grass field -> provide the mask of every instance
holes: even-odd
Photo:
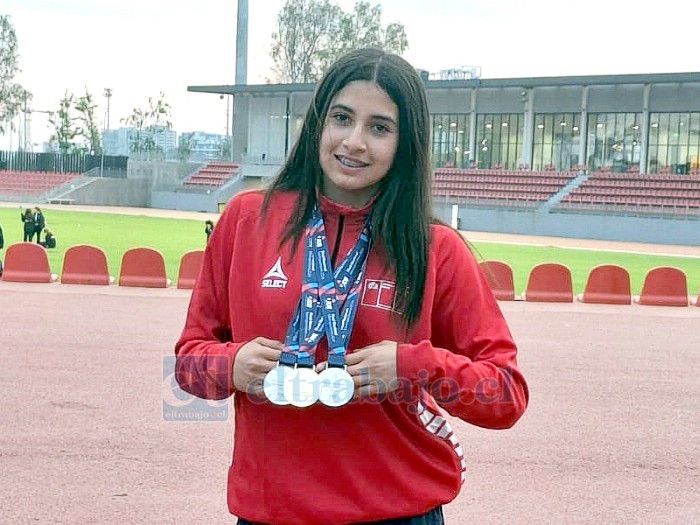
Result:
[[[150,247],[160,251],[164,256],[167,275],[172,281],[176,282],[181,256],[188,251],[205,248],[204,220],[163,218],[137,215],[125,215],[57,210],[45,210],[47,225],[57,237],[58,248],[47,251],[52,272],[60,275],[65,251],[68,247],[79,244],[91,244],[99,247],[106,253],[110,275],[118,278],[122,254],[132,247]],[[544,262],[557,262],[565,265],[572,271],[574,293],[582,293],[590,270],[598,264],[615,264],[625,267],[630,273],[632,293],[636,295],[640,293],[645,275],[651,269],[657,266],[674,266],[684,271],[687,277],[689,295],[696,296],[700,290],[700,258],[637,254],[523,245],[476,242],[474,246],[477,257],[481,260],[498,260],[508,263],[513,269],[516,294],[524,291],[529,273],[535,265]],[[5,247],[22,240],[22,227],[19,208],[0,208],[0,222],[5,236]]]
[[[102,213],[76,212],[57,210],[44,210],[47,226],[57,237],[57,249],[47,250],[51,271],[60,276],[65,250],[71,246],[79,244],[90,244],[100,247],[106,254],[110,274],[116,278],[119,274],[120,265],[122,256],[128,249],[136,247],[150,247],[160,251],[164,257],[167,276],[175,282],[181,257],[187,251],[205,248],[204,220],[178,219],[131,215],[121,215]],[[22,241],[23,230],[19,209],[0,208],[0,224],[3,228],[6,247],[13,243]]]

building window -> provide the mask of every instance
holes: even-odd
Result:
[[[471,158],[471,154],[469,146],[469,128],[470,116],[466,114],[431,114],[433,163],[433,167],[447,167],[468,168]]]
[[[588,117],[587,164],[590,171],[606,171],[622,173],[626,172],[639,171],[640,166],[642,125],[642,113],[590,113]]]
[[[647,173],[666,173],[685,174],[700,169],[700,113],[650,113]]]
[[[523,145],[524,119],[522,114],[477,114],[475,156],[477,168],[484,169],[493,168],[516,169],[521,162]]]
[[[536,114],[534,121],[532,166],[533,170],[540,171],[547,169],[559,171],[568,171],[574,166],[579,165],[580,133],[580,113],[559,113],[557,114]]]

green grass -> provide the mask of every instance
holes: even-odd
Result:
[[[125,215],[49,209],[45,211],[47,225],[57,237],[58,247],[54,250],[47,250],[51,271],[60,276],[65,251],[68,247],[79,244],[91,244],[99,247],[106,253],[110,275],[118,277],[122,255],[132,247],[150,247],[160,251],[164,257],[167,275],[175,283],[181,258],[186,251],[205,248],[204,220],[161,218],[142,215]],[[630,274],[632,294],[639,295],[646,272],[657,266],[672,266],[682,269],[687,277],[689,295],[696,296],[700,289],[700,258],[596,251],[537,246],[477,242],[473,244],[477,257],[481,260],[491,259],[506,262],[513,268],[515,290],[517,294],[524,291],[530,271],[537,264],[545,262],[557,262],[565,265],[572,271],[574,293],[582,293],[590,270],[598,264],[617,264],[627,269]],[[5,235],[5,247],[22,240],[22,227],[19,208],[0,208],[0,221]]]
[[[65,252],[70,246],[81,244],[90,244],[101,248],[106,255],[110,275],[118,278],[122,255],[129,249],[136,247],[149,247],[160,251],[164,257],[167,276],[175,283],[181,258],[185,252],[197,249],[203,249],[205,245],[204,220],[161,218],[142,215],[122,215],[102,213],[78,212],[44,209],[47,227],[56,235],[58,248],[47,250],[51,271],[60,276]],[[13,243],[22,241],[23,231],[19,209],[0,208],[0,223],[3,229],[6,247]]]
[[[700,258],[599,251],[540,246],[519,245],[479,242],[473,244],[478,260],[497,260],[508,263],[513,269],[514,286],[516,294],[525,291],[529,273],[536,264],[554,262],[567,266],[571,272],[574,293],[583,293],[588,276],[592,268],[601,264],[615,264],[626,268],[630,275],[630,287],[633,295],[639,295],[647,272],[656,266],[670,266],[679,268],[686,273],[689,295],[697,295],[700,288]]]

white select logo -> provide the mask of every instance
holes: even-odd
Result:
[[[285,288],[288,280],[282,269],[281,262],[281,255],[267,273],[266,273],[261,282],[261,288]]]

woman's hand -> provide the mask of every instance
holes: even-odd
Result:
[[[233,367],[233,384],[237,391],[252,394],[261,394],[263,379],[270,370],[277,366],[283,346],[281,342],[261,337],[257,337],[242,346],[236,354]]]
[[[360,399],[364,397],[382,395],[398,388],[397,377],[397,355],[398,343],[394,341],[382,341],[356,350],[345,356],[347,371],[353,379],[355,390],[354,399]],[[327,363],[323,362],[316,367],[319,372],[327,367]]]

